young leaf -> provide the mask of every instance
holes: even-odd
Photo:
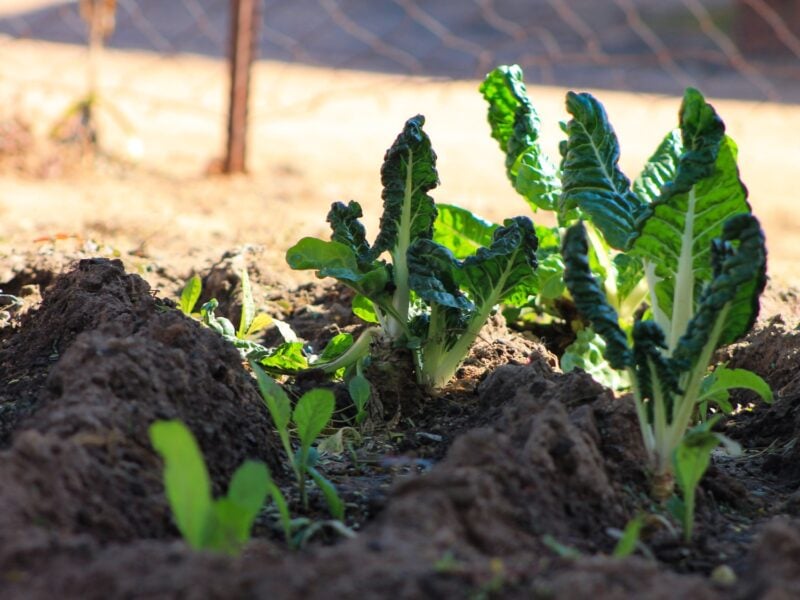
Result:
[[[711,453],[720,443],[719,436],[710,431],[713,421],[708,421],[688,431],[673,455],[673,462],[676,479],[683,493],[684,509],[684,539],[688,542],[691,538],[693,525],[695,502],[695,491],[710,462]]]
[[[320,389],[314,389],[305,393],[298,401],[293,413],[293,420],[297,428],[297,432],[302,448],[309,448],[331,419],[335,406],[335,399],[333,393],[328,390]]]
[[[638,515],[627,523],[622,535],[615,547],[612,554],[613,558],[624,558],[633,554],[639,542],[640,533],[644,523],[643,515]]]
[[[328,214],[327,218],[332,230],[332,240],[341,243],[353,250],[359,264],[363,267],[373,261],[373,255],[366,239],[366,233],[363,225],[359,220],[363,215],[362,208],[358,202],[351,201],[346,205],[338,201],[333,204]]]
[[[498,67],[488,74],[480,87],[480,91],[489,105],[488,118],[493,138],[497,140],[505,156],[506,172],[513,186],[528,202],[535,212],[538,208],[555,211],[561,186],[555,167],[546,156],[539,141],[541,124],[538,116],[529,99],[523,80],[523,73],[518,65]]]
[[[152,445],[161,456],[164,462],[164,479],[166,494],[177,526],[183,537],[193,549],[203,549],[209,535],[212,509],[211,484],[204,460],[194,437],[187,427],[180,421],[158,421],[150,426],[149,432]]]
[[[466,209],[452,205],[438,204],[436,208],[438,212],[434,226],[434,233],[433,240],[450,250],[456,258],[463,259],[472,254],[480,247],[486,247],[491,244],[494,232],[498,226],[475,215]]]
[[[267,467],[262,463],[254,461],[246,461],[237,469],[231,480],[227,496],[214,502],[214,512],[216,523],[214,539],[210,543],[215,549],[235,554],[249,538],[252,525],[267,497],[271,480]]]
[[[339,357],[352,347],[354,341],[352,335],[348,333],[340,333],[331,338],[316,361],[322,363],[331,361]]]
[[[255,317],[255,305],[253,297],[252,290],[247,269],[243,269],[240,276],[242,292],[242,307],[239,327],[235,336],[243,340],[249,332],[253,321]]]
[[[344,519],[345,505],[339,496],[335,486],[313,467],[308,465],[307,471],[322,492],[332,516],[340,521]]]
[[[187,282],[181,293],[179,305],[180,310],[186,315],[191,315],[202,291],[202,283],[201,278],[197,275],[193,275]]]
[[[765,380],[751,371],[744,369],[730,369],[722,364],[704,379],[702,391],[697,401],[710,400],[716,402],[727,401],[730,389],[738,388],[751,390],[757,394],[767,403],[771,403],[773,399],[772,390]],[[724,412],[730,412],[730,405],[728,405],[729,410]]]
[[[357,412],[355,419],[356,424],[361,424],[366,417],[366,407],[371,394],[371,386],[368,380],[362,375],[357,374],[352,377],[348,383],[348,390],[356,408]]]
[[[251,368],[256,377],[258,386],[263,400],[274,422],[285,451],[291,459],[292,453],[288,430],[288,427],[292,414],[291,402],[286,394],[277,382],[267,375],[259,365],[251,361]]]
[[[368,323],[379,323],[380,321],[372,301],[362,295],[358,294],[352,299],[352,310],[355,316],[356,316]]]
[[[567,110],[574,117],[567,123],[566,130],[569,139],[561,146],[562,160],[561,166],[563,189],[559,204],[559,211],[562,216],[576,208],[590,219],[593,224],[603,235],[607,243],[614,248],[621,250],[627,249],[629,239],[635,230],[635,224],[644,203],[630,190],[630,181],[618,168],[619,146],[616,135],[609,122],[603,106],[590,94],[569,92],[567,96]]]

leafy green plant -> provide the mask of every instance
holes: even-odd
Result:
[[[489,236],[481,234],[480,244],[460,258],[433,237],[437,209],[428,193],[437,185],[436,156],[423,129],[424,117],[418,116],[408,120],[402,132],[386,153],[381,171],[384,207],[377,239],[370,245],[361,221],[362,209],[358,202],[334,203],[327,217],[332,229],[332,240],[304,238],[287,251],[287,262],[293,269],[314,269],[319,277],[333,277],[358,293],[353,310],[368,321],[378,323],[383,336],[411,349],[415,353],[418,381],[431,388],[442,387],[452,378],[496,304],[515,297],[527,297],[526,289],[535,279],[537,239],[532,222],[524,217],[506,220],[502,227],[493,228]],[[388,264],[382,257],[385,253],[392,260]],[[470,245],[469,235],[460,237]]]
[[[166,493],[177,527],[188,544],[194,549],[217,551],[236,555],[249,539],[252,526],[268,495],[272,496],[280,510],[288,515],[282,494],[272,480],[268,468],[262,463],[248,460],[238,468],[231,479],[227,495],[214,501],[211,495],[211,483],[205,463],[195,438],[186,426],[180,421],[156,421],[149,429],[151,442],[164,461],[164,480]]]
[[[316,468],[319,454],[312,446],[324,429],[328,426],[335,408],[335,399],[332,392],[322,389],[315,389],[305,393],[292,409],[291,402],[283,389],[254,361],[251,366],[256,376],[260,392],[267,408],[275,424],[281,442],[297,481],[304,507],[308,508],[307,480],[309,476],[321,491],[332,515],[340,521],[344,518],[344,505],[335,488]],[[290,425],[294,426],[299,448],[294,452],[292,448]]]
[[[714,352],[720,345],[732,342],[749,330],[757,314],[759,297],[765,283],[766,254],[763,235],[756,218],[746,212],[726,219],[721,237],[711,241],[709,250],[702,252],[711,264],[709,280],[696,282],[702,290],[694,303],[692,296],[682,298],[676,295],[672,304],[676,309],[684,303],[690,303],[692,310],[683,335],[671,345],[661,325],[655,320],[636,321],[632,331],[632,345],[619,323],[618,316],[589,267],[585,229],[580,223],[568,229],[564,240],[565,282],[580,311],[589,318],[598,332],[606,341],[606,357],[613,368],[627,371],[632,382],[639,424],[652,469],[654,498],[666,500],[672,493],[677,462],[679,472],[684,473],[683,452],[676,454],[690,425],[701,420],[698,409],[703,398],[702,387]],[[709,453],[719,442],[719,434],[707,430],[692,434],[692,448],[707,448]],[[717,392],[739,384],[728,377],[717,379],[714,385]],[[697,442],[702,434],[713,446]],[[690,470],[699,482],[698,467]],[[695,465],[703,464],[692,454]],[[672,254],[665,248],[664,259]]]

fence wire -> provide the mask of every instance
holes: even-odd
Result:
[[[257,58],[324,67],[335,71],[345,69],[428,77],[446,81],[480,78],[496,64],[519,63],[530,83],[585,88],[605,88],[679,95],[686,86],[697,86],[710,96],[793,103],[800,102],[800,3],[790,0],[262,0],[259,12]],[[10,84],[16,96],[46,93],[79,94],[85,84],[81,74],[86,60],[87,23],[81,16],[81,3],[104,4],[114,13],[114,27],[104,47],[137,58],[115,61],[113,72],[103,74],[102,85],[157,110],[224,121],[226,68],[231,2],[227,0],[9,0],[0,10],[0,83]],[[186,75],[188,55],[219,65],[198,70],[176,93],[175,86],[152,84]],[[252,119],[280,118],[280,106],[255,98]],[[280,89],[281,79],[270,82],[269,89]]]

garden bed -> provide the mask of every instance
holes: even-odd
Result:
[[[325,530],[297,552],[287,549],[269,509],[258,516],[253,539],[239,558],[192,551],[179,537],[164,494],[161,463],[146,430],[155,419],[182,419],[196,435],[206,460],[216,494],[222,493],[235,468],[248,457],[266,462],[281,487],[290,490],[290,477],[267,411],[238,353],[215,333],[181,313],[137,275],[126,273],[119,260],[50,258],[50,267],[32,262],[1,288],[13,292],[26,288],[30,304],[3,329],[0,351],[0,589],[4,598],[212,597],[513,598],[689,598],[791,597],[800,593],[800,484],[796,440],[800,432],[798,357],[800,333],[776,314],[797,315],[797,298],[769,292],[769,309],[746,339],[722,351],[731,366],[746,367],[765,377],[777,395],[771,408],[757,403],[727,420],[724,430],[744,446],[742,457],[716,456],[699,492],[695,536],[688,545],[665,519],[647,518],[636,555],[620,560],[611,556],[621,530],[638,512],[659,513],[649,499],[644,455],[632,400],[614,395],[583,373],[559,373],[555,357],[537,340],[517,334],[497,319],[485,328],[469,359],[442,393],[431,395],[418,388],[410,371],[372,378],[382,410],[374,412],[351,451],[325,457],[320,466],[347,504],[346,522],[358,535],[350,540]],[[318,345],[340,330],[354,330],[345,289],[315,284],[285,290],[269,275],[251,271],[257,296],[308,341]],[[236,276],[232,270],[215,281],[227,281],[228,298],[235,298]],[[310,516],[319,519],[325,505],[312,493]],[[340,402],[336,425],[348,425],[349,407]],[[290,392],[321,383],[300,380]],[[733,397],[745,407],[754,399],[743,395]],[[223,300],[225,285],[212,290]],[[234,301],[223,306],[234,317]],[[294,511],[303,511],[289,492]]]

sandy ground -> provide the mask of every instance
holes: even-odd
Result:
[[[442,186],[434,192],[436,201],[460,204],[494,220],[529,212],[525,203],[512,191],[504,176],[501,154],[490,137],[477,82],[449,82],[263,62],[255,65],[251,115],[249,175],[229,178],[203,175],[223,147],[226,74],[223,62],[189,55],[162,60],[147,53],[108,51],[101,60],[102,110],[103,148],[131,162],[127,167],[104,160],[46,179],[17,169],[0,169],[0,252],[7,253],[30,247],[34,239],[66,232],[113,246],[125,257],[134,251],[188,273],[202,262],[242,243],[264,245],[272,265],[281,270],[284,250],[302,235],[326,235],[325,214],[331,201],[357,199],[366,207],[367,223],[374,235],[380,208],[379,170],[383,154],[407,118],[421,112],[438,155]],[[800,106],[721,100],[714,103],[740,147],[740,166],[754,209],[767,231],[771,274],[777,282],[799,284],[800,226],[794,178],[800,164]],[[0,43],[0,117],[22,116],[41,138],[69,105],[79,97],[85,81],[84,50],[76,46],[16,41]],[[622,169],[635,174],[667,130],[675,125],[679,98],[599,91],[622,143]],[[530,86],[529,91],[541,113],[546,145],[556,157],[565,89]],[[307,280],[308,274],[286,274],[290,280]]]

